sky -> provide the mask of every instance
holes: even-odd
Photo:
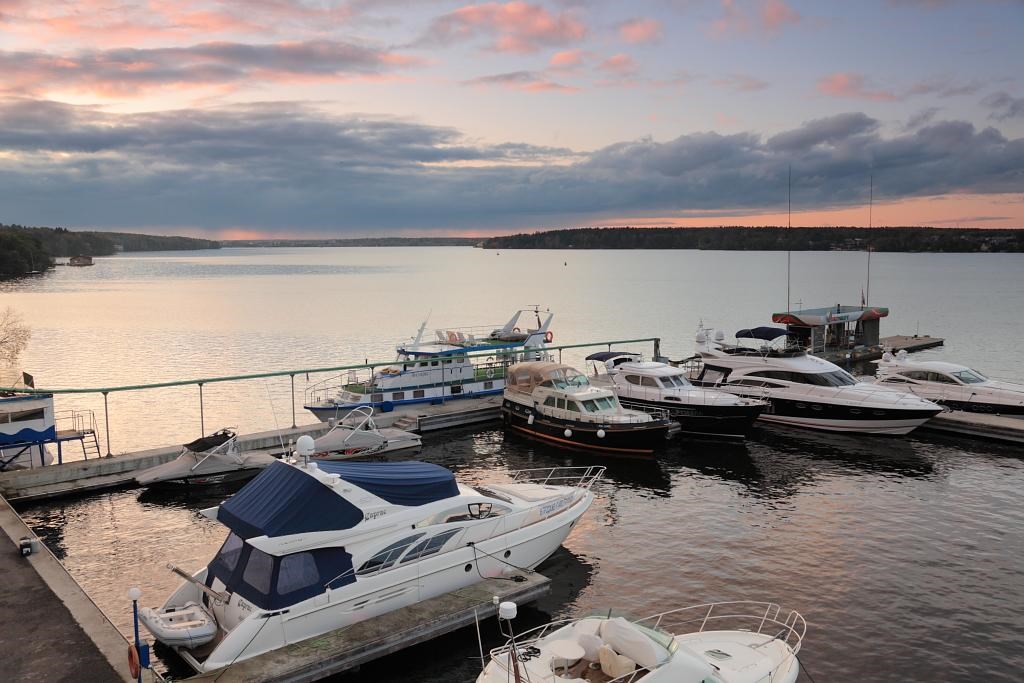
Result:
[[[990,228],[1024,227],[1024,0],[870,0],[843,2],[780,0],[568,0],[469,3],[440,0],[0,0],[0,223],[203,236],[222,239],[399,235],[485,235],[568,227],[616,225],[921,225]]]

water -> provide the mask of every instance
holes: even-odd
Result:
[[[594,506],[542,572],[554,579],[552,593],[520,618],[522,628],[554,618],[615,606],[638,616],[699,602],[734,599],[774,600],[803,613],[810,627],[801,659],[816,681],[1016,681],[1024,665],[1024,517],[1024,467],[1019,448],[925,436],[870,438],[761,427],[745,447],[679,442],[653,463],[612,463]],[[101,258],[93,268],[64,268],[42,278],[0,284],[0,304],[18,307],[34,327],[34,339],[22,362],[42,386],[104,386],[265,370],[317,367],[391,356],[394,340],[410,336],[429,310],[429,327],[503,322],[514,308],[537,302],[554,310],[556,342],[661,336],[668,356],[687,356],[698,320],[732,329],[767,322],[769,312],[785,308],[785,254],[744,252],[500,252],[441,248],[238,250]],[[198,513],[231,493],[224,489],[189,495],[122,490],[30,506],[21,512],[123,632],[131,629],[126,587],[141,585],[146,603],[158,603],[178,582],[163,564],[200,567],[217,548],[225,533]],[[872,260],[871,302],[892,308],[882,333],[929,333],[946,337],[948,346],[922,355],[966,362],[992,375],[1023,378],[1021,255],[874,254]],[[511,437],[491,427],[427,436],[421,457],[453,468],[464,481],[483,481],[499,470],[596,462]],[[113,451],[191,440],[199,432],[198,393],[192,388],[111,395]],[[365,667],[346,681],[463,681],[475,676],[476,635],[470,630]],[[206,429],[230,424],[249,431],[290,421],[288,378],[206,386]],[[793,255],[793,301],[815,306],[859,301],[866,256],[831,252]],[[58,406],[101,407],[92,396],[61,397]],[[485,648],[497,643],[493,624],[486,625]],[[307,382],[296,377],[298,402]]]

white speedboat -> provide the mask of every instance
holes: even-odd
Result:
[[[672,610],[634,621],[606,614],[555,622],[523,634],[513,635],[505,646],[492,650],[490,660],[476,683],[507,683],[511,681],[560,683],[567,680],[614,683],[796,683],[800,670],[798,656],[806,630],[805,619],[793,610],[784,615],[777,604],[753,602],[722,602]],[[502,603],[498,618],[510,619],[515,611],[513,603]]]
[[[901,350],[895,356],[887,351],[877,363],[876,384],[907,391],[953,410],[1019,416],[1024,416],[1024,385],[991,379],[967,366],[944,362],[913,360],[908,359],[906,351]]]
[[[222,548],[206,567],[187,578],[159,609],[140,610],[140,618],[157,639],[168,632],[167,622],[176,611],[190,609],[199,625],[212,618],[219,626],[208,640],[190,633],[190,644],[181,645],[182,635],[174,632],[168,641],[196,671],[205,672],[435,597],[488,578],[532,569],[553,554],[594,499],[591,487],[605,468],[558,468],[514,474],[512,481],[475,489],[458,483],[446,468],[422,462],[309,462],[313,440],[304,435],[298,442],[306,464],[277,461],[221,505],[202,512],[230,530]]]
[[[395,363],[365,371],[351,370],[344,375],[328,378],[308,388],[304,407],[322,421],[339,418],[350,410],[369,406],[384,412],[424,403],[435,404],[457,399],[478,398],[500,394],[504,390],[506,369],[519,360],[539,358],[542,348],[554,339],[550,327],[553,314],[535,309],[518,310],[502,327],[437,329],[435,340],[423,340],[425,321],[413,341],[399,346]]]
[[[623,406],[629,408],[658,408],[666,410],[669,416],[679,423],[683,434],[720,439],[744,439],[755,421],[768,404],[763,400],[738,396],[712,388],[693,386],[682,369],[660,362],[644,361],[639,354],[616,351],[604,351],[588,355],[586,360],[593,362],[594,371],[590,378],[593,384],[610,388],[615,392]]]
[[[422,440],[418,434],[395,428],[378,428],[374,421],[372,408],[364,407],[353,411],[343,420],[337,423],[325,434],[314,440],[314,458],[321,460],[337,460],[368,456],[377,456],[400,450],[422,447]]]
[[[653,408],[646,412],[623,408],[614,392],[609,389],[591,385],[587,377],[574,368],[554,362],[532,361],[510,367],[501,412],[506,427],[519,433],[566,448],[623,455],[649,455],[679,431],[679,425],[662,410]]]
[[[805,349],[777,342],[790,336],[784,328],[759,327],[736,332],[737,340],[753,340],[757,346],[725,343],[723,332],[702,328],[697,333],[695,363],[690,374],[691,380],[702,386],[713,386],[740,396],[766,399],[771,405],[759,416],[762,420],[795,426],[834,431],[886,434],[906,434],[942,411],[942,407],[910,393],[858,380],[837,365],[808,354]]]
[[[260,451],[243,451],[239,448],[236,432],[226,428],[184,445],[178,457],[171,461],[137,472],[135,482],[142,486],[167,485],[203,485],[218,484],[250,478],[276,460],[271,454]]]

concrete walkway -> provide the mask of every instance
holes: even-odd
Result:
[[[4,499],[0,499],[0,548],[0,638],[3,646],[1,679],[20,683],[65,681],[72,682],[120,683],[127,680],[127,644],[114,627],[77,585],[56,558],[40,544],[40,552],[27,558],[20,556],[16,539],[30,534],[28,529]],[[124,673],[115,669],[108,658],[118,657],[123,663]],[[102,645],[103,651],[85,631],[84,625]]]

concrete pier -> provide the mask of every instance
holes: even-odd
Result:
[[[35,536],[5,500],[0,499],[0,574],[5,578],[0,584],[0,622],[3,626],[3,679],[10,681],[89,681],[98,683],[132,681],[127,672],[127,643],[124,638],[40,540],[38,552],[23,558],[18,549],[18,538]]]
[[[496,609],[493,599],[496,595],[500,601],[512,600],[522,605],[537,599],[548,591],[550,580],[535,572],[522,572],[525,581],[517,582],[506,579],[488,579],[471,586],[371,619],[243,661],[222,669],[186,679],[190,681],[216,681],[220,683],[303,683],[322,679],[463,627],[472,626],[475,620],[493,616]]]

